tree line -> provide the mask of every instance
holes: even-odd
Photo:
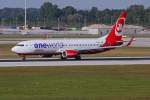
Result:
[[[39,9],[35,8],[28,8],[27,11],[27,24],[33,26],[57,27],[58,22],[60,26],[73,27],[81,28],[81,27],[92,24],[112,24],[115,22],[119,15],[122,9],[115,9],[109,10],[111,9],[100,10],[96,7],[93,7],[89,10],[78,10],[71,6],[66,6],[66,7],[61,9],[56,5],[53,4],[49,2],[45,2]],[[143,5],[131,5],[130,7],[126,9],[128,16],[126,22],[128,24],[139,25],[143,26],[150,27],[150,7],[145,9]],[[24,25],[24,9],[22,8],[2,8],[4,9],[0,9],[0,24],[6,26],[17,26]]]

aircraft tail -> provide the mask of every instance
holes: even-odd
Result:
[[[123,28],[125,24],[125,21],[127,14],[125,11],[122,11],[120,16],[117,21],[113,26],[112,29],[109,34],[106,35],[105,42],[103,46],[114,46],[118,43],[117,42],[122,40],[123,33],[122,32]]]

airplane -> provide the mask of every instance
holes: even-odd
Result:
[[[19,43],[11,49],[12,51],[22,57],[23,60],[26,60],[26,56],[29,55],[42,55],[42,57],[51,57],[54,55],[60,55],[61,59],[75,58],[76,60],[80,60],[82,54],[92,54],[104,52],[109,50],[121,47],[130,45],[133,40],[133,38],[131,38],[131,39],[127,45],[124,45],[124,42],[127,42],[123,40],[123,28],[125,24],[125,20],[127,15],[126,11],[122,11],[120,16],[116,22],[113,26],[111,30],[108,34],[104,36],[99,38],[90,39],[50,39],[44,40],[44,39],[24,41]]]

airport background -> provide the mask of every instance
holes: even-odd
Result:
[[[27,23],[28,33],[31,34],[60,34],[95,34],[99,36],[103,36],[109,32],[113,24],[116,20],[120,13],[122,9],[107,9],[101,10],[96,7],[93,6],[93,7],[87,10],[77,9],[72,6],[67,6],[63,8],[59,8],[57,5],[52,3],[48,1],[45,1],[41,6],[40,8],[27,8]],[[149,26],[150,20],[150,7],[144,7],[144,5],[138,5],[134,4],[136,5],[131,5],[127,8],[125,10],[127,11],[128,15],[126,22],[127,25],[126,25],[124,33],[131,36],[131,35],[142,36],[149,36],[149,30],[150,24]],[[24,8],[10,8],[7,7],[0,9],[0,33],[3,34],[21,34],[24,29],[24,24],[25,17]]]
[[[101,24],[112,25],[116,20],[120,13],[122,9],[108,9],[100,10],[96,7],[92,7],[91,9],[87,10],[82,10],[76,9],[72,6],[67,6],[61,9],[56,5],[53,4],[49,2],[45,2],[39,9],[37,8],[28,8],[27,11],[27,22],[29,26],[37,26],[53,28],[57,27],[58,23],[60,24],[60,28],[62,28],[62,29],[66,27],[69,28],[74,27],[79,28],[93,24]],[[127,24],[137,25],[142,26],[149,27],[150,19],[150,7],[146,8],[142,5],[132,5],[126,9],[128,14],[128,17],[126,21]],[[24,25],[24,9],[22,8],[4,8],[0,10],[0,20],[1,26],[6,26],[15,27],[19,26]]]
[[[65,0],[52,0],[41,4],[42,6],[35,7],[32,6],[27,9],[27,20],[28,30],[25,30],[24,25],[24,8],[14,4],[9,0],[1,0],[0,3],[3,1],[5,5],[0,10],[0,100],[73,100],[150,100],[150,79],[149,81],[150,73],[150,13],[149,0],[135,0],[137,1],[141,1],[141,3],[136,3],[131,0],[123,1],[130,3],[128,7],[120,7],[120,3],[117,4],[117,0],[114,1],[119,8],[112,9],[112,7],[105,9],[100,9],[100,7],[93,7],[97,4],[93,4],[91,8],[87,9],[80,9],[73,6],[61,6],[53,3],[51,1],[61,2],[63,5]],[[115,49],[111,51],[93,55],[84,55],[82,61],[76,61],[72,59],[61,61],[59,56],[51,58],[41,58],[41,56],[30,56],[26,61],[22,61],[19,56],[11,52],[11,48],[19,42],[26,40],[40,39],[71,38],[97,38],[108,33],[114,23],[119,15],[122,9],[127,10],[128,15],[124,32],[125,34],[124,38],[127,40],[134,35],[135,40],[131,46]],[[115,5],[108,2],[111,0],[102,0],[109,5]],[[84,6],[87,6],[84,0],[80,0]],[[14,7],[5,7],[7,3]],[[28,32],[23,35],[24,31]],[[143,3],[147,2],[144,6]],[[67,1],[71,3],[71,0]],[[100,2],[101,5],[104,2]],[[80,3],[78,6],[82,6]],[[86,2],[91,2],[90,0]]]

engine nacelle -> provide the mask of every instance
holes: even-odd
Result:
[[[71,58],[75,57],[78,53],[78,51],[72,50],[66,50],[62,52],[62,57],[65,58]]]

